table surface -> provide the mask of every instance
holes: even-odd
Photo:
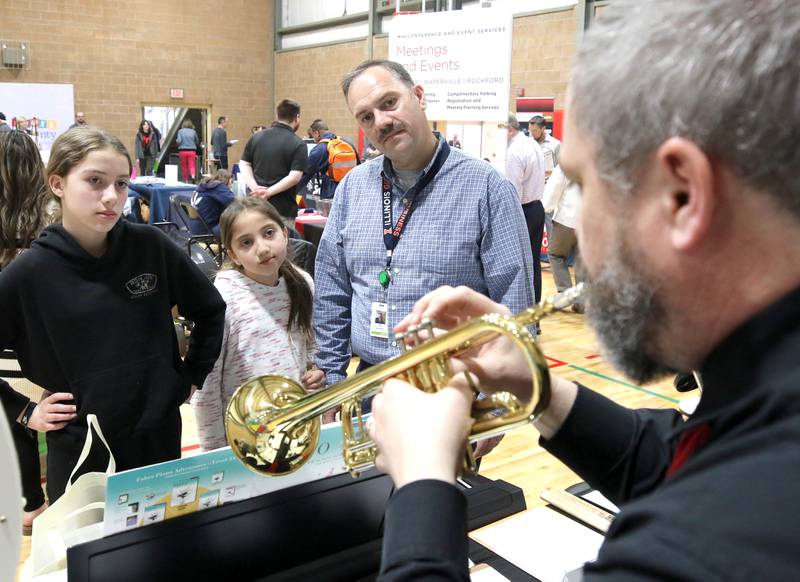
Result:
[[[310,240],[307,235],[306,226],[313,225],[318,225],[324,228],[324,226],[327,222],[327,217],[319,214],[312,214],[299,214],[295,222],[295,228],[304,239]],[[318,244],[319,240],[315,241],[310,241]]]
[[[303,236],[307,241],[311,242],[318,247],[319,246],[324,229],[325,225],[324,223],[309,223],[305,225],[304,230]]]
[[[185,191],[190,190],[192,191],[196,189],[196,185],[184,183],[168,183],[170,184],[156,182],[152,183],[138,182],[131,182],[128,187],[139,194],[149,194],[150,192],[162,190],[173,191]]]
[[[170,198],[173,194],[180,193],[193,193],[197,186],[190,184],[131,183],[128,189],[149,200],[150,207],[150,223],[165,221],[174,221],[170,211]]]

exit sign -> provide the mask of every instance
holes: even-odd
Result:
[[[174,88],[170,90],[170,97],[174,99],[183,99],[184,97],[184,90],[182,89]]]

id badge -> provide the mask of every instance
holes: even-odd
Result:
[[[373,302],[371,307],[370,326],[370,337],[388,338],[388,327],[387,304],[382,302]]]

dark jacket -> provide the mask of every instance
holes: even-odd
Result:
[[[216,127],[212,133],[211,142],[213,155],[218,159],[223,156],[227,156],[228,149],[231,145],[228,139],[226,130],[220,127]]]
[[[144,139],[145,135],[141,132],[137,132],[135,139],[135,159],[142,159],[146,157],[156,157],[159,151],[158,146],[158,138],[155,132],[151,130],[150,134],[148,134],[150,138],[147,147],[144,146]]]
[[[84,443],[87,413],[96,413],[110,445],[135,443],[139,435],[156,435],[163,424],[176,418],[180,404],[187,398],[191,384],[201,386],[214,364],[221,346],[225,304],[216,289],[181,250],[154,227],[121,221],[109,232],[107,252],[100,258],[91,257],[61,225],[48,227],[27,251],[0,273],[0,347],[14,349],[26,378],[52,392],[72,392],[79,416],[62,429],[47,434],[50,449],[72,450]],[[180,357],[171,311],[173,306],[195,323],[188,354],[183,362]],[[126,466],[124,457],[117,464]]]
[[[321,141],[309,152],[307,168],[303,176],[297,186],[297,191],[303,193],[308,183],[312,179],[316,179],[320,180],[320,198],[329,199],[333,198],[339,182],[335,182],[326,174],[329,164],[328,141]],[[320,139],[327,140],[336,139],[337,135],[332,132],[325,132]],[[350,141],[345,138],[340,138],[351,146],[356,154],[357,163],[361,162],[356,148]]]
[[[202,183],[197,186],[197,189],[192,199],[192,204],[198,211],[208,226],[218,234],[218,228],[220,216],[227,206],[234,200],[235,196],[233,192],[229,189],[227,185],[217,180],[213,180],[207,183]]]
[[[574,407],[556,436],[541,444],[622,509],[610,528],[596,561],[584,566],[584,580],[794,580],[800,570],[800,495],[800,294],[797,289],[737,329],[713,351],[700,370],[705,389],[695,414],[685,424],[675,410],[628,410],[581,386]],[[383,569],[383,580],[417,580],[429,572],[437,580],[465,579],[466,564],[463,558],[467,542],[463,535],[464,507],[455,500],[462,496],[455,488],[442,483],[435,494],[424,495],[425,482],[408,484],[391,500],[387,513]],[[707,425],[711,437],[670,477],[665,476],[675,456],[678,438],[688,429]],[[447,548],[442,531],[451,531],[461,542],[454,548]],[[414,538],[412,549],[402,540]]]

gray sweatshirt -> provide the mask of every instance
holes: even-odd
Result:
[[[191,128],[181,128],[177,134],[177,144],[179,150],[197,150],[199,140],[195,130]]]

